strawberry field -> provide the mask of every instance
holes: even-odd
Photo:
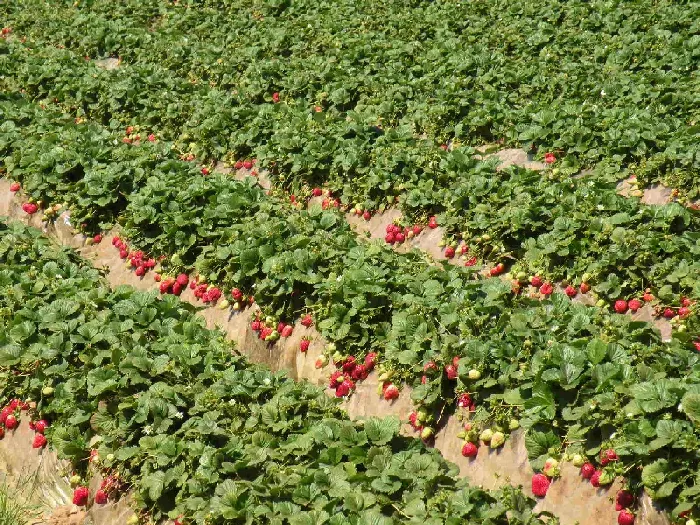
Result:
[[[95,270],[26,227],[0,223],[0,395],[6,432],[31,399],[31,421],[49,421],[37,448],[52,447],[82,474],[97,468],[115,479],[106,496],[135,492],[143,520],[167,517],[186,523],[536,523],[541,519],[518,489],[488,492],[469,486],[428,444],[457,417],[463,457],[498,451],[514,432],[523,432],[533,480],[526,493],[543,499],[566,462],[580,468],[580,482],[604,488],[616,481],[625,489],[611,495],[620,525],[633,523],[639,500],[646,494],[677,524],[700,518],[700,328],[696,303],[700,296],[698,183],[700,6],[692,2],[448,2],[176,1],[74,2],[21,0],[0,8],[0,167],[27,219],[69,224],[94,244],[109,243],[139,279],[157,283],[161,296],[106,286]],[[378,380],[377,404],[409,395],[416,409],[404,416],[419,440],[400,436],[397,419],[349,420],[321,390],[249,363],[218,332],[205,329],[179,296],[190,288],[201,305],[251,316],[250,328],[272,353],[301,326],[316,328],[322,349],[314,365],[326,375],[331,397],[349,398],[370,375]],[[507,147],[523,148],[543,169],[505,168],[488,153]],[[672,189],[670,201],[651,207],[638,198],[645,187],[659,182]],[[396,217],[379,233],[361,234],[387,216]],[[621,196],[618,183],[624,179],[640,190]],[[299,353],[307,353],[312,340],[301,339]]]

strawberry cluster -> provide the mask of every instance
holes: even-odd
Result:
[[[0,439],[4,437],[5,433],[5,429],[9,430],[13,430],[17,428],[19,424],[19,420],[18,417],[21,411],[25,411],[29,409],[29,405],[28,404],[17,399],[14,399],[0,411]]]
[[[418,235],[422,230],[422,226],[415,224],[417,225],[402,228],[402,227],[396,224],[389,224],[386,228],[385,242],[388,244],[400,244],[413,237]]]
[[[257,159],[247,159],[243,160],[237,160],[234,165],[234,169],[238,170],[242,169],[251,170],[256,163],[257,163]]]
[[[156,262],[155,259],[147,258],[142,250],[130,252],[127,244],[118,236],[114,236],[112,239],[112,245],[119,250],[119,257],[124,260],[128,259],[129,267],[135,269],[135,274],[140,277],[144,276],[148,271],[156,266]],[[97,235],[93,238],[93,242],[98,243],[102,240],[102,235]]]
[[[376,364],[376,353],[368,353],[364,360],[359,360],[353,355],[334,361],[334,363],[337,369],[329,376],[329,388],[334,389],[336,397],[346,397],[354,390],[356,381],[363,380],[367,378],[369,374],[374,368]]]

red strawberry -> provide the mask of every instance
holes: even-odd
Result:
[[[684,306],[680,308],[679,307],[678,314],[680,318],[685,318],[689,316],[690,314],[690,310],[688,307]]]
[[[414,430],[419,430],[421,429],[421,425],[417,423],[417,414],[415,411],[410,414],[408,419],[411,426]]]
[[[279,103],[280,99],[280,94],[277,92],[276,92],[272,94],[272,99],[274,103]]]
[[[550,282],[546,282],[539,288],[539,292],[544,295],[547,296],[551,295],[553,292],[553,287]]]
[[[93,238],[93,240],[94,244],[98,244],[101,243],[102,239],[102,235],[100,234],[96,234]]]
[[[432,371],[436,371],[439,369],[434,361],[430,361],[425,364],[423,368],[424,372]]]
[[[172,293],[177,296],[181,295],[182,292],[184,287],[179,283],[177,282],[175,282],[172,287]]]
[[[12,399],[8,406],[12,410],[14,410],[20,407],[21,402],[20,400],[15,398],[16,399]]]
[[[168,280],[161,282],[160,287],[159,285],[159,290],[161,294],[165,294],[169,293],[172,283]]]
[[[135,272],[136,276],[137,276],[141,277],[145,275],[146,269],[144,266],[138,266],[138,267]]]
[[[371,352],[366,355],[364,362],[365,366],[369,372],[372,370],[376,364],[377,359],[377,355],[375,352]]]
[[[357,364],[351,372],[352,379],[356,380],[363,380],[367,378],[368,372],[366,366],[362,364]]]
[[[3,439],[5,435],[5,429],[2,427],[0,427],[0,439]]]
[[[335,393],[336,397],[343,397],[348,396],[351,390],[354,385],[350,380],[345,380],[337,387]]]
[[[531,488],[533,493],[536,497],[544,497],[546,494],[550,485],[550,481],[548,477],[543,474],[539,473],[532,476]]]
[[[134,130],[134,127],[132,126],[127,126],[126,131],[126,135],[128,136],[132,134]]]
[[[618,457],[616,453],[613,449],[608,449],[603,452],[603,454],[607,459],[609,461],[617,461]]]
[[[595,487],[600,487],[600,478],[603,472],[599,470],[595,470],[590,479],[591,485]]]
[[[395,234],[395,238],[396,242],[401,243],[403,243],[405,240],[405,234],[402,232],[400,232]]]
[[[310,327],[313,323],[313,320],[311,315],[307,314],[302,318],[301,323],[302,325],[306,327]]]
[[[633,313],[640,309],[642,306],[642,302],[637,299],[631,299],[628,303],[629,308]]]
[[[11,415],[8,415],[5,421],[5,425],[8,430],[12,430],[18,427],[18,422],[16,418],[13,414],[9,414]]]
[[[590,285],[589,285],[586,283],[581,283],[579,289],[582,294],[584,294],[588,293],[589,290],[590,292]]]
[[[207,175],[209,175],[210,171],[207,167],[202,167],[201,169],[201,173],[206,176]]]
[[[13,409],[9,407],[4,407],[0,413],[0,425],[4,425],[8,416],[12,413]]]
[[[394,233],[392,232],[385,234],[385,242],[388,244],[392,244],[394,243],[396,239]]]
[[[413,231],[414,235],[417,235],[421,233],[422,229],[423,228],[419,225],[414,225],[413,227]]]
[[[473,442],[468,442],[463,445],[461,453],[465,457],[472,458],[477,456],[478,450],[477,446]],[[534,477],[533,479],[533,488],[534,486]],[[545,493],[546,495],[546,488]],[[534,493],[534,488],[533,491]]]
[[[633,494],[628,491],[624,490],[620,490],[616,495],[616,510],[619,511],[632,506],[634,502],[634,498]]]
[[[427,375],[426,377],[424,374],[421,378],[421,384],[426,384],[428,381]]]
[[[654,300],[654,296],[650,293],[649,292],[645,292],[644,296],[643,294],[643,299],[645,302],[649,302],[653,300]]]
[[[457,369],[454,365],[450,364],[445,367],[445,372],[448,379],[452,380],[457,379],[458,374],[457,373]]]
[[[87,504],[89,496],[89,491],[87,487],[80,486],[82,487],[78,487],[74,490],[73,499],[73,504],[80,506],[84,506]]]
[[[504,272],[505,267],[502,263],[498,263],[495,267],[490,269],[490,272],[489,272],[491,276],[497,276]]]
[[[317,187],[312,190],[312,195],[315,197],[320,197],[323,193],[321,189]]]
[[[571,285],[570,285],[565,288],[565,292],[568,297],[573,298],[577,295],[577,289]]]
[[[670,319],[674,317],[675,316],[675,312],[670,308],[666,308],[663,313],[663,316],[668,319]]]
[[[339,370],[333,371],[329,378],[329,387],[332,388],[336,388],[341,384],[344,379],[343,376],[343,372]]]
[[[681,306],[686,308],[691,306],[692,304],[691,300],[688,298],[683,296],[682,298],[681,296]]]
[[[458,356],[454,356],[452,360],[452,364],[456,367],[458,367],[460,361],[460,357]]]
[[[465,262],[465,266],[469,267],[475,265],[477,261],[477,257],[473,257],[471,258]]]
[[[13,182],[10,186],[10,191],[14,193],[15,192],[19,191],[21,187],[19,182]]]
[[[434,229],[438,227],[438,225],[437,220],[435,216],[431,216],[433,217],[430,217],[428,225],[429,228]]]
[[[285,325],[281,332],[280,333],[281,336],[286,338],[287,337],[291,336],[293,331],[293,327],[290,325]]]
[[[180,286],[185,287],[187,286],[189,282],[189,278],[187,274],[182,273],[178,275],[176,279],[176,283],[182,285]]]
[[[322,358],[318,358],[315,363],[315,368],[318,369],[323,368],[325,365],[326,364],[324,359]]]
[[[239,170],[242,168],[243,168],[243,161],[239,160],[237,160],[234,165],[234,169]]]
[[[543,282],[540,276],[534,275],[536,276],[531,277],[530,282],[531,285],[536,288],[540,288],[542,286]]]
[[[635,515],[628,510],[622,510],[618,515],[618,520],[617,518],[618,525],[633,525],[635,520]]]
[[[369,221],[371,218],[371,213],[368,211],[364,211],[363,215],[362,215],[365,221]]]
[[[113,236],[112,241],[112,245],[115,246],[122,241],[120,239],[118,236]]]
[[[589,462],[585,462],[582,466],[580,470],[580,475],[585,479],[591,479],[591,478],[595,472],[595,468],[594,465]]]
[[[43,448],[44,448],[47,443],[47,438],[42,434],[36,434],[34,438],[32,446],[34,449]]]
[[[460,407],[467,407],[471,405],[472,404],[472,400],[469,394],[467,393],[462,393],[458,398],[457,406]]]
[[[106,504],[108,500],[108,498],[107,493],[103,490],[101,489],[96,491],[95,496],[95,503],[101,505]]]
[[[128,256],[128,252],[126,249],[122,248],[121,250],[120,248],[120,252],[119,254],[121,259],[126,259]]]
[[[388,401],[397,399],[399,396],[399,391],[397,387],[393,383],[389,383],[384,390],[383,395],[384,399]]]
[[[28,214],[31,215],[37,212],[38,208],[37,204],[31,203],[26,203],[22,205],[22,207],[23,211]]]
[[[554,154],[550,152],[549,152],[545,154],[544,158],[544,162],[547,164],[551,164],[555,162],[556,162],[556,158]]]
[[[445,248],[444,254],[447,259],[452,259],[455,255],[455,250],[453,247],[449,246]]]
[[[350,373],[356,366],[356,357],[354,356],[349,356],[341,363],[343,372]]]
[[[252,168],[253,166],[253,162],[250,160],[245,160],[243,163],[243,167],[247,170],[253,169]]]
[[[300,342],[300,350],[302,353],[306,353],[308,351],[310,344],[310,340],[306,339],[302,339]]]
[[[627,301],[623,300],[617,300],[614,304],[614,308],[616,312],[620,314],[624,314],[628,309],[628,305]]]
[[[147,138],[149,142],[154,142],[156,139],[155,135],[152,133],[150,134],[149,134]]]
[[[251,322],[251,329],[256,332],[260,330],[261,328],[261,324],[259,320],[257,319]]]
[[[48,425],[47,421],[42,419],[42,420],[37,421],[34,425],[34,429],[37,433],[42,434],[44,434],[45,430],[49,425]]]

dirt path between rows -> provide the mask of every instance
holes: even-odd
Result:
[[[250,322],[255,313],[254,307],[240,312],[208,307],[198,311],[210,327],[222,329],[253,362],[265,364],[274,370],[285,370],[292,378],[307,380],[318,385],[325,384],[330,369],[317,370],[314,365],[326,343],[313,327],[307,328],[297,322],[291,337],[270,345],[260,341],[250,327]],[[469,479],[472,484],[493,488],[506,484],[523,485],[525,492],[530,494],[530,480],[533,472],[529,465],[522,431],[514,432],[503,447],[495,451],[482,446],[476,459],[467,459],[461,456],[462,440],[456,437],[462,423],[452,416],[436,434],[435,445],[445,458],[460,466],[460,475]],[[561,477],[553,482],[546,497],[538,502],[537,509],[549,511],[560,517],[562,525],[613,525],[617,518],[612,499],[620,485],[618,481],[607,489],[596,489],[579,478],[577,469],[570,464],[563,464]],[[74,233],[69,225],[60,220],[44,228],[45,233],[59,243],[76,249],[96,267],[105,269],[108,282],[113,286],[127,284],[141,290],[155,290],[157,285],[150,276],[140,278],[127,268],[110,242],[112,232],[105,234],[105,241],[95,246],[84,246],[84,237]],[[376,374],[372,374],[368,379],[358,384],[356,392],[343,404],[351,418],[396,415],[406,422],[412,409],[409,387],[403,388],[398,399],[390,403],[379,399],[376,391],[378,384]],[[9,192],[9,181],[0,178],[0,215],[42,228],[39,216],[29,217],[22,211],[20,197]],[[655,509],[647,495],[642,495],[636,523],[640,525],[669,525],[667,517]],[[116,515],[105,508],[97,509],[93,507],[85,521],[95,525],[124,523],[126,518],[122,507]],[[437,229],[420,234],[412,244],[427,251],[435,258],[443,258],[436,250],[442,233]],[[355,225],[375,235],[397,215],[395,210],[381,216],[377,216],[367,223]],[[19,455],[30,457],[39,453],[31,449],[31,442],[8,451],[7,440],[0,441],[0,457]],[[306,355],[298,351],[299,342],[303,336],[311,337],[312,343]],[[192,291],[188,288],[181,296],[181,300],[196,304]],[[65,477],[56,472],[57,483]],[[413,435],[406,424],[405,433]],[[53,452],[43,451],[45,457]]]

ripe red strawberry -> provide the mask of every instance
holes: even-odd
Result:
[[[356,380],[362,380],[367,379],[368,373],[366,366],[362,364],[357,364],[351,372],[352,379]]]
[[[276,92],[272,94],[272,97],[273,103],[279,103],[280,99],[280,94],[277,92]]]
[[[388,244],[392,244],[394,243],[396,239],[394,233],[392,232],[385,234],[385,242]]]
[[[449,246],[448,245],[445,249],[444,254],[447,259],[452,259],[455,255],[455,250],[453,247]]]
[[[683,305],[680,309],[679,307],[678,314],[681,319],[688,317],[690,314],[690,310],[688,307],[684,306]]]
[[[403,232],[399,232],[395,234],[395,239],[397,243],[403,243],[405,240],[405,235]]]
[[[311,315],[307,314],[302,318],[301,323],[302,325],[306,327],[310,327],[313,323],[313,320]]]
[[[291,336],[293,331],[293,327],[290,325],[285,325],[283,329],[281,330],[280,335],[285,338]]]
[[[543,474],[539,473],[532,476],[531,487],[533,494],[537,497],[544,497],[546,494],[550,485],[550,481],[548,477]]]
[[[618,520],[617,518],[618,525],[633,525],[635,520],[635,515],[628,510],[622,510],[618,515]]]
[[[365,221],[369,221],[371,218],[371,213],[368,211],[364,211],[363,215],[362,215]]]
[[[101,489],[96,491],[95,496],[95,503],[101,505],[106,504],[108,500],[108,496],[106,492]]]
[[[0,425],[4,425],[8,416],[14,411],[9,407],[4,407],[0,413]]]
[[[452,360],[452,364],[456,367],[458,367],[459,366],[460,358],[459,356],[454,356]]]
[[[150,134],[149,134],[147,138],[149,142],[154,142],[156,139],[155,135],[152,133]]]
[[[44,434],[46,428],[49,426],[47,421],[42,419],[34,423],[34,429],[37,433],[42,434]]]
[[[14,410],[21,406],[21,402],[20,400],[15,398],[16,399],[12,399],[8,406],[12,410]]]
[[[5,435],[5,429],[2,427],[0,427],[0,439],[3,439]]]
[[[243,168],[247,170],[251,170],[253,167],[253,163],[251,160],[247,160],[247,159],[243,161]]]
[[[539,276],[535,275],[536,276],[531,277],[530,282],[531,285],[536,288],[540,288],[543,284],[543,280]]]
[[[590,290],[590,285],[589,285],[586,283],[581,283],[581,285],[579,287],[580,292],[583,294],[585,294],[589,292]]]
[[[428,227],[432,229],[434,229],[438,227],[438,225],[437,220],[435,216],[431,216],[428,223]]]
[[[169,293],[172,283],[168,280],[161,282],[160,287],[159,285],[159,290],[161,294],[165,294]]]
[[[393,383],[389,383],[384,389],[383,396],[386,401],[398,399],[399,395],[399,391],[397,387]]]
[[[688,308],[689,307],[692,305],[692,301],[688,298],[684,296],[682,297],[681,298],[681,306],[684,307]]]
[[[182,285],[180,286],[185,287],[187,286],[189,282],[189,278],[187,274],[182,273],[178,275],[176,279],[176,283]]]
[[[466,244],[462,244],[460,247],[460,252],[461,254],[465,254],[468,252],[469,248]]]
[[[10,186],[10,191],[14,193],[20,190],[21,187],[19,182],[13,182]]]
[[[87,504],[89,496],[89,491],[87,487],[80,486],[82,487],[78,487],[74,490],[73,499],[73,504],[80,506],[84,506]]]
[[[322,196],[323,193],[321,189],[317,187],[312,190],[312,194],[314,197],[318,197]]]
[[[454,365],[450,364],[445,367],[445,371],[446,375],[449,380],[453,380],[457,379],[458,376],[457,369]]]
[[[145,275],[146,269],[144,266],[138,266],[138,267],[135,272],[135,275],[141,277]]]
[[[182,292],[184,287],[179,283],[177,282],[175,282],[172,287],[172,293],[177,296],[181,295]]]
[[[134,127],[132,126],[127,126],[126,131],[126,135],[128,136],[132,134],[134,130]]]
[[[206,176],[207,175],[209,175],[210,171],[207,167],[202,167],[201,169],[201,173]]]
[[[242,168],[243,168],[243,161],[241,160],[237,160],[234,165],[234,169],[239,170]]]
[[[341,370],[337,370],[333,372],[332,372],[329,378],[329,387],[332,388],[337,388],[342,382],[344,380],[343,373]]]
[[[47,438],[42,434],[36,434],[34,438],[32,446],[34,449],[43,448],[44,448],[47,443]]]
[[[475,257],[471,257],[470,259],[465,262],[465,266],[468,267],[474,266],[476,264],[477,260],[477,258]]]
[[[428,381],[427,375],[426,377],[424,374],[421,378],[421,384],[426,384]]]
[[[602,456],[604,455],[607,459],[609,461],[617,461],[618,457],[616,453],[613,449],[607,449],[600,455]]]
[[[565,288],[565,292],[568,297],[573,298],[578,294],[577,289],[571,285],[570,285]]]
[[[600,478],[603,472],[599,470],[595,470],[590,479],[591,485],[595,487],[600,487]]]
[[[8,430],[12,430],[18,427],[18,422],[16,418],[13,414],[9,414],[6,419],[5,421],[5,425]]]
[[[128,252],[126,249],[122,248],[120,251],[119,255],[121,259],[126,259],[128,256]]]
[[[580,475],[585,479],[591,479],[591,478],[595,472],[595,468],[594,465],[589,462],[585,462],[581,467],[580,471]]]
[[[462,393],[458,398],[457,406],[462,408],[470,406],[472,404],[472,400],[469,394],[467,393]]]
[[[377,355],[375,352],[371,352],[366,355],[364,362],[365,366],[368,371],[370,371],[375,367],[377,360]]]
[[[633,494],[628,491],[624,490],[620,490],[616,495],[616,510],[619,511],[632,506],[634,502],[634,498]]]
[[[628,305],[627,301],[623,300],[617,300],[614,304],[614,308],[616,312],[620,314],[624,314],[628,309]]]
[[[413,234],[416,235],[420,234],[422,230],[422,227],[419,225],[414,225],[412,231],[413,229]]]
[[[674,317],[675,316],[675,312],[670,308],[666,308],[663,313],[663,316],[668,319],[670,319]]]
[[[549,152],[545,154],[544,158],[544,162],[547,164],[553,164],[555,161],[556,163],[556,158],[554,154],[550,152]]]
[[[261,322],[257,319],[251,322],[251,329],[256,332],[260,330],[261,328]]]
[[[305,338],[300,341],[300,351],[305,354],[308,350],[310,345],[310,340]]]
[[[24,203],[22,206],[23,211],[28,214],[31,215],[37,212],[38,208],[37,204],[31,203]]]
[[[357,365],[355,356],[349,356],[343,361],[342,362],[342,368],[343,372],[350,373],[356,366]]]
[[[643,299],[645,302],[649,302],[654,300],[654,296],[650,293],[649,292],[645,292],[644,296],[643,294]]]
[[[425,364],[423,368],[424,372],[432,371],[436,371],[439,369],[434,361],[430,361]]]
[[[416,431],[421,429],[422,427],[417,421],[417,414],[415,411],[410,414],[408,419],[411,426]]]
[[[547,296],[551,295],[553,292],[553,287],[550,282],[546,282],[539,288],[539,292],[544,295]]]
[[[642,302],[637,299],[631,299],[628,303],[629,308],[633,313],[640,309],[642,306]]]
[[[478,450],[477,446],[473,442],[468,442],[463,445],[461,453],[465,457],[472,458],[477,456]],[[534,477],[533,479],[533,485],[534,483]],[[546,488],[545,491],[546,494]]]

